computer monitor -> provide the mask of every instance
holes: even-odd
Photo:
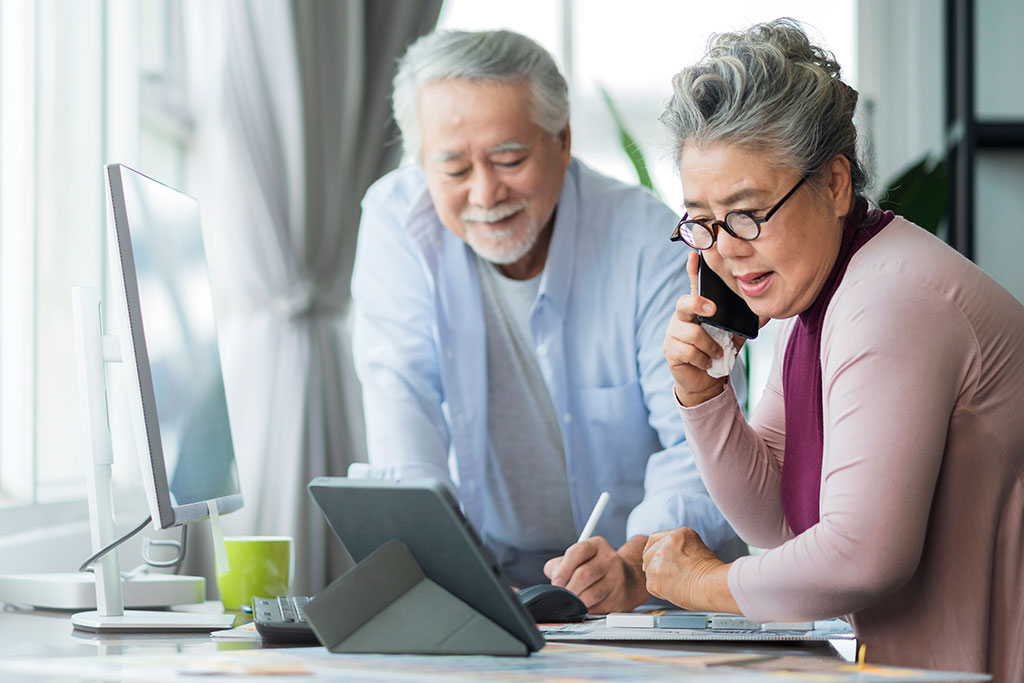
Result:
[[[243,505],[232,441],[198,201],[120,163],[106,166],[112,219],[109,234],[113,298],[128,326],[117,333],[128,337],[122,347],[129,411],[141,464],[143,482],[154,526],[161,529],[203,518],[209,514],[208,501],[215,501],[220,514],[236,510]]]
[[[89,483],[91,528],[95,547],[112,543],[113,513],[110,504],[110,467],[113,457],[104,411],[103,364],[119,360],[123,365],[129,417],[140,460],[143,485],[154,526],[161,529],[236,510],[242,503],[220,360],[214,310],[197,201],[120,163],[105,167],[110,201],[109,240],[113,298],[122,322],[107,331],[121,339],[117,353],[107,348],[95,315],[99,297],[80,288],[74,295],[86,440],[92,455]],[[96,568],[97,611],[73,614],[71,624],[80,629],[97,632],[208,630],[232,626],[232,615],[133,611],[123,609],[122,585],[116,554],[108,553]]]

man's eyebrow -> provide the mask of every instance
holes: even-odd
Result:
[[[730,206],[744,200],[755,198],[761,198],[764,194],[764,190],[753,188],[747,188],[738,191],[723,199],[721,203],[726,206]],[[709,208],[708,205],[700,201],[684,201],[683,208],[688,211],[705,210]]]
[[[498,144],[488,149],[488,154],[496,154],[523,151],[529,149],[529,145],[525,143],[517,141],[507,141]],[[439,163],[444,163],[459,159],[464,157],[464,153],[459,151],[450,151],[446,152],[439,152],[434,157],[435,161]]]
[[[517,141],[507,141],[494,146],[489,149],[489,153],[494,154],[506,152],[514,152],[526,150],[530,147],[525,143]]]
[[[453,151],[443,152],[438,153],[434,156],[435,162],[442,163],[458,159],[463,156],[463,152]]]

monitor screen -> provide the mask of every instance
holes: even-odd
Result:
[[[121,344],[127,382],[129,411],[142,466],[142,476],[155,526],[161,529],[207,516],[207,501],[217,501],[220,513],[232,511],[242,506],[218,346],[216,322],[204,248],[198,201],[119,163],[106,167],[112,214],[110,241],[114,297],[119,300],[128,329],[115,332],[128,337]]]

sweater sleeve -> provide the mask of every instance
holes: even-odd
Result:
[[[744,615],[759,621],[827,618],[858,611],[906,582],[918,566],[935,486],[947,436],[947,426],[970,361],[977,354],[964,352],[977,344],[965,319],[954,303],[930,290],[912,286],[895,273],[874,272],[858,281],[846,282],[834,298],[825,322],[822,349],[824,444],[819,522],[805,532],[761,556],[742,557],[729,568],[729,586]]]
[[[775,357],[765,390],[748,423],[744,418],[730,385],[723,394],[696,407],[680,409],[697,466],[711,497],[744,542],[760,548],[773,548],[793,537],[783,514],[780,495],[780,477],[785,440],[784,427],[784,409],[781,382],[781,358],[791,327],[787,325],[779,334]]]

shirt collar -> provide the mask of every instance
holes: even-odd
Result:
[[[572,159],[565,174],[562,191],[556,206],[555,224],[539,287],[539,297],[547,299],[559,315],[565,316],[572,281],[577,240],[579,207],[577,186],[578,164]]]
[[[421,193],[416,201],[411,204],[405,221],[406,229],[411,239],[425,249],[429,249],[433,246],[438,246],[443,232],[448,232],[440,222],[433,205],[428,189],[424,183]]]

